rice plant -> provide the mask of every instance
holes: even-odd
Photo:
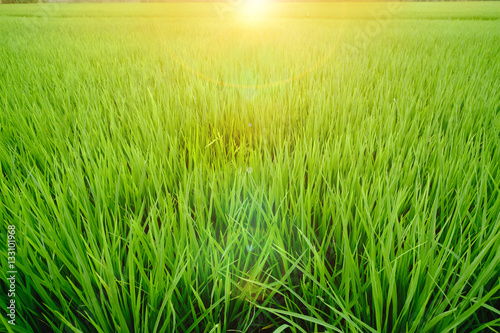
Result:
[[[16,227],[16,326],[4,314],[0,317],[2,332],[497,332],[500,327],[500,75],[500,5],[496,3],[269,3],[250,13],[239,2],[228,7],[226,3],[0,5],[0,213],[2,244],[7,244],[8,225]],[[1,309],[10,305],[7,245],[0,251]]]

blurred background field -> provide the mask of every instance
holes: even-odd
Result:
[[[132,4],[47,4],[0,5],[0,217],[3,238],[9,224],[17,227],[17,327],[8,326],[4,315],[0,320],[7,331],[26,332],[276,332],[494,332],[500,325],[500,71],[500,3],[256,3],[236,2],[218,3]],[[0,271],[2,290],[6,290],[6,270]],[[6,308],[8,297],[2,293],[0,306]],[[7,262],[6,251],[1,251],[1,262]]]

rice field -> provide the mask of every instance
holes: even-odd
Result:
[[[500,2],[424,3],[277,3],[233,1],[220,3],[0,5],[0,210],[1,232],[1,332],[393,332],[500,332]],[[15,301],[14,320],[8,307]]]

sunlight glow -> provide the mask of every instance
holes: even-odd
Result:
[[[264,0],[242,0],[242,10],[247,19],[255,20],[256,19],[262,18],[262,16],[266,10],[268,6],[268,1]]]

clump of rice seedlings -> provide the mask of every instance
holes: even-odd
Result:
[[[241,10],[220,17],[211,4],[98,4],[66,5],[0,6],[0,73],[0,216],[3,237],[8,225],[16,225],[16,327],[9,325],[4,315],[0,319],[7,332],[481,332],[498,330],[500,323],[500,139],[500,54],[497,3],[402,4],[400,10],[382,24],[370,13],[388,9],[388,4],[271,4],[263,17],[241,20]],[[7,290],[7,269],[0,270],[1,290]],[[10,299],[2,293],[0,306],[5,309]],[[0,261],[7,263],[7,251],[1,251]]]

